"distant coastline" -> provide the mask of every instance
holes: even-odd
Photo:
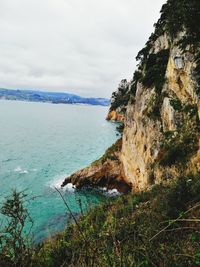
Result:
[[[35,102],[39,102],[57,104],[75,104],[94,105],[107,106],[110,104],[110,100],[105,98],[87,98],[83,97],[73,94],[70,93],[52,92],[37,91],[31,90],[23,90],[19,89],[17,90],[0,88],[0,100],[15,100],[22,101]]]

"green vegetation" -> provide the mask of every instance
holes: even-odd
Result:
[[[178,100],[173,100],[173,104],[176,109],[185,113],[183,122],[177,130],[164,133],[164,139],[162,145],[163,152],[163,156],[160,161],[160,164],[164,165],[168,165],[170,166],[174,164],[179,163],[184,167],[186,167],[185,162],[186,164],[188,160],[199,148],[198,144],[200,128],[199,127],[199,121],[198,114],[196,106],[190,105],[181,106]]]
[[[155,41],[157,37],[161,35],[165,32],[167,32],[173,41],[181,31],[185,31],[185,34],[179,43],[184,50],[188,45],[195,50],[199,48],[200,40],[200,27],[199,29],[200,21],[200,15],[199,0],[175,0],[177,1],[172,0],[168,0],[166,4],[164,4],[161,10],[161,17],[155,25],[155,32],[150,38],[150,40]]]
[[[14,190],[11,196],[8,197],[5,202],[0,209],[0,213],[4,216],[5,220],[1,224],[2,229],[0,231],[0,266],[5,267],[13,266],[22,267],[26,266],[30,266],[31,262],[32,249],[31,248],[31,241],[30,234],[33,223],[30,216],[28,211],[25,206],[25,203],[27,196],[24,192],[18,192]]]
[[[143,113],[143,115],[155,120],[161,118],[161,109],[163,102],[164,97],[166,97],[166,92],[164,92],[160,94],[155,93],[153,94],[152,95],[147,104],[147,106]]]
[[[117,127],[116,128],[116,129],[121,136],[122,136],[124,130],[124,126],[125,127],[123,122],[121,123],[119,123]]]
[[[142,71],[144,70],[142,81],[144,86],[149,87],[156,86],[158,93],[161,89],[164,81],[165,71],[165,60],[167,60],[167,50],[165,53],[161,51],[161,55],[158,55],[157,60],[155,54],[151,53],[151,50],[156,39],[165,33],[167,33],[170,38],[172,44],[179,33],[185,31],[185,33],[182,37],[177,44],[182,50],[191,51],[195,57],[197,64],[196,71],[197,88],[197,92],[199,92],[200,78],[199,79],[200,67],[200,57],[199,53],[200,41],[200,9],[199,0],[168,0],[166,4],[164,4],[161,10],[161,15],[159,20],[155,25],[155,30],[150,37],[144,48],[137,54],[136,60],[140,62],[139,65],[139,70]],[[161,68],[161,72],[159,74],[159,67]],[[163,62],[164,66],[161,66]]]
[[[135,97],[136,92],[137,88],[137,83],[141,80],[142,76],[142,73],[140,71],[136,70],[134,73],[133,78],[132,85],[131,83],[131,88],[130,92],[131,96]]]
[[[185,33],[178,43],[178,44],[182,50],[191,51],[195,57],[197,65],[195,72],[196,72],[195,76],[197,83],[197,92],[199,96],[199,90],[200,82],[200,56],[199,52],[200,42],[200,9],[199,0],[175,0],[177,1],[172,0],[168,0],[166,4],[162,8],[161,12],[161,16],[157,24],[155,24],[155,32],[160,34],[164,32],[164,31],[168,32],[168,33],[172,40],[182,31],[185,31]]]
[[[145,87],[150,88],[155,87],[158,98],[162,90],[165,80],[165,76],[169,55],[169,49],[162,50],[155,54],[151,50],[156,39],[165,33],[167,33],[171,40],[171,45],[179,33],[185,31],[185,34],[180,39],[177,44],[182,50],[191,51],[195,57],[197,65],[195,72],[195,78],[197,82],[197,93],[200,94],[200,56],[199,52],[200,42],[200,9],[199,0],[168,0],[166,4],[163,5],[160,18],[155,25],[155,30],[150,37],[144,48],[139,52],[136,58],[139,63],[138,70],[134,74],[133,81],[130,92],[125,92],[122,97],[119,97],[113,105],[113,109],[122,106],[126,106],[129,100],[135,96],[138,81],[141,82]]]
[[[115,143],[105,151],[104,155],[99,159],[98,160],[93,162],[92,164],[94,165],[100,162],[103,164],[104,163],[109,159],[112,160],[118,160],[118,157],[117,152],[118,154],[121,150],[122,144],[122,140],[120,137],[120,139],[115,142],[117,143]]]
[[[177,98],[172,98],[171,100],[170,98],[170,102],[171,106],[175,109],[174,110],[179,112],[182,111],[182,107],[183,109],[181,101]]]
[[[117,91],[115,92],[113,92],[111,99],[112,99],[111,104],[110,111],[115,110],[119,108],[120,108],[120,112],[124,114],[126,110],[126,107],[128,103],[130,96],[128,89],[129,90],[128,84],[126,79],[122,80],[119,86]]]
[[[142,73],[139,71],[135,71],[133,77],[133,79],[130,86],[130,90],[128,85],[128,83],[124,89],[124,87],[118,88],[118,91],[114,92],[113,93],[111,98],[112,100],[110,111],[119,109],[120,113],[125,114],[128,103],[131,100],[133,103],[137,88],[137,83],[141,80],[142,76]]]
[[[116,154],[116,153],[121,151],[122,141],[120,138],[118,141],[109,148],[107,149],[105,153],[101,159],[102,163],[103,163],[109,159],[112,160],[118,160],[118,158]]]
[[[0,250],[0,266],[12,267],[16,266],[25,267],[33,267],[88,266],[149,266],[164,266],[168,267],[175,266],[200,266],[200,224],[199,220],[200,214],[200,174],[184,176],[179,177],[176,181],[155,186],[149,191],[143,193],[123,195],[114,199],[110,199],[105,203],[91,210],[88,214],[84,215],[73,225],[68,226],[64,232],[49,240],[37,246],[30,248],[28,244],[24,243],[23,249],[18,251],[18,255],[14,253],[12,241],[7,243],[5,248]],[[10,214],[11,222],[15,218],[19,224],[17,213],[11,212],[19,208],[23,222],[27,217],[27,211],[23,206],[23,199],[21,193],[15,192],[4,204],[2,210],[10,210],[6,215]],[[6,236],[2,236],[2,243],[6,242]],[[14,229],[14,223],[10,229]],[[19,203],[16,205],[11,203]]]
[[[59,266],[147,266],[164,266],[168,267],[175,266],[200,266],[200,238],[199,234],[200,228],[199,218],[200,214],[200,173],[195,176],[181,177],[176,181],[169,185],[163,185],[155,186],[152,190],[145,193],[125,195],[109,201],[91,211],[80,219],[78,225],[72,225],[67,228],[64,233],[57,236],[56,238],[46,242],[35,250],[33,257],[33,263],[35,267],[44,266],[48,267]]]
[[[113,103],[112,101],[111,107],[111,111],[114,110],[115,110],[120,107],[122,107],[121,112],[124,114],[126,110],[125,106],[126,107],[127,106],[130,96],[127,92],[122,93],[124,94],[118,95],[115,93],[117,92],[114,92],[112,98],[115,97],[115,101]]]
[[[157,93],[160,94],[162,89],[165,82],[165,75],[168,61],[169,57],[169,49],[165,49],[167,50],[162,50],[155,54],[150,54],[144,62],[145,66],[145,73],[141,80],[142,84],[146,87],[150,88],[155,87]]]
[[[165,77],[169,56],[169,49],[166,49],[162,50],[155,54],[154,53],[150,54],[146,54],[148,49],[142,49],[144,50],[140,51],[137,57],[138,61],[140,58],[141,62],[140,68],[144,68],[144,72],[143,76],[139,76],[138,82],[139,80],[143,85],[143,86],[147,88],[151,88],[155,87],[155,95],[152,95],[151,99],[150,99],[146,110],[144,115],[146,115],[150,118],[155,119],[159,119],[160,117],[160,112],[163,101],[164,95],[164,93],[162,93],[163,86],[166,80]]]

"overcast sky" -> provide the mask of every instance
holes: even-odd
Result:
[[[153,30],[153,24],[157,21],[161,7],[165,0],[48,0],[0,0],[0,87],[8,88],[37,89],[53,91],[72,92],[84,96],[89,96],[110,97],[111,93],[115,90],[120,80],[124,78],[131,79],[136,66],[135,57],[137,53],[144,45]]]

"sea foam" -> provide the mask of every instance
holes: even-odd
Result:
[[[65,175],[56,176],[48,185],[51,187],[49,188],[55,189],[55,188],[59,189],[63,189],[64,191],[73,192],[74,192],[76,188],[73,184],[69,183],[64,187],[61,187],[62,184],[64,180],[68,175],[65,174]]]
[[[15,168],[14,171],[15,172],[22,174],[26,174],[29,172],[26,170],[24,170],[19,166]]]
[[[105,187],[101,189],[103,192],[103,194],[109,197],[112,197],[119,196],[122,194],[116,189],[108,189]]]

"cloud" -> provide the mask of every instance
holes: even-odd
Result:
[[[153,30],[153,24],[159,17],[159,11],[165,0],[156,0],[152,1],[146,0],[59,0],[0,0],[0,34],[1,38],[0,47],[0,87],[10,88],[35,89],[72,92],[84,96],[93,96],[110,97],[111,93],[116,89],[117,85],[122,78],[126,78],[131,79],[136,66],[135,57],[137,53],[144,45]]]

